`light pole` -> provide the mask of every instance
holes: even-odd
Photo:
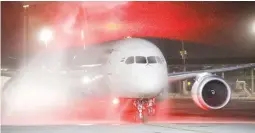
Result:
[[[251,71],[251,86],[252,94],[255,93],[255,89],[254,86],[255,88],[254,84],[255,80],[254,82],[254,74],[255,68],[252,68]],[[252,30],[252,34],[255,34],[255,21],[253,21],[251,29]]]
[[[28,19],[29,15],[28,13],[29,5],[27,4],[25,5],[23,5],[24,12],[23,13],[23,54],[24,66],[28,65],[27,64],[27,60],[26,57],[27,59],[27,54],[28,38],[28,21],[29,17]]]
[[[43,28],[40,32],[39,37],[40,41],[42,41],[47,49],[48,45],[48,44],[51,39],[52,41],[53,35],[52,30],[48,28]]]
[[[182,48],[180,52],[181,58],[182,56],[183,66],[183,70],[185,73],[186,69],[186,62],[187,52],[184,48],[184,42],[182,41],[181,40]]]
[[[84,36],[86,36],[88,32],[88,27],[89,29],[88,24],[88,13],[86,9],[82,7],[81,8],[80,6],[79,11],[76,17],[77,25],[79,31],[80,29],[81,40],[83,44],[83,48],[85,49],[86,48],[86,44],[85,41],[86,37]],[[86,25],[85,23],[86,21]]]
[[[254,74],[255,68],[252,68],[251,71],[251,83],[252,95],[255,91],[254,84],[255,81],[254,80]]]
[[[252,24],[252,32],[255,33],[255,20]]]
[[[183,70],[185,73],[186,69],[186,62],[187,52],[184,48],[184,42],[182,41],[181,40],[182,48],[180,52],[181,58],[182,56],[183,66]],[[183,90],[182,92],[185,96],[188,92],[187,91],[187,80],[184,80],[183,83]]]

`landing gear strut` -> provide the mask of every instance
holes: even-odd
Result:
[[[155,115],[155,98],[146,99],[148,98],[144,99],[138,99],[134,101],[134,106],[136,107],[137,111],[136,110],[136,115],[135,119],[140,121],[144,121],[146,116],[145,116],[146,114],[150,116]]]

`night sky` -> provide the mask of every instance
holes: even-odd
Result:
[[[143,37],[153,42],[161,48],[165,56],[170,60],[179,59],[180,40],[184,40],[187,51],[191,63],[193,58],[198,63],[202,63],[202,59],[208,63],[215,63],[215,58],[225,59],[230,58],[229,63],[238,60],[241,62],[249,62],[255,60],[255,31],[252,35],[251,29],[253,20],[255,24],[255,2],[66,2],[29,2],[31,5],[29,9],[29,45],[30,53],[35,53],[43,47],[39,43],[37,35],[42,26],[51,26],[55,31],[55,37],[54,46],[58,46],[62,47],[63,45],[60,41],[67,39],[74,38],[77,29],[83,27],[86,31],[86,43],[91,44],[95,44],[123,38],[127,36],[138,37]],[[1,55],[2,65],[10,63],[9,57],[20,57],[22,42],[23,25],[22,2],[2,2],[1,14],[2,18],[1,29]],[[79,43],[68,44],[71,45],[78,45]],[[201,58],[201,62],[196,60]]]

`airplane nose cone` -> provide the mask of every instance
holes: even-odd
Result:
[[[144,97],[149,96],[154,96],[161,92],[161,91],[163,88],[163,83],[160,79],[159,77],[148,76],[142,79],[140,79],[140,83],[139,88],[136,89],[138,89],[140,94],[146,96]]]
[[[148,90],[148,92],[152,91],[152,92],[157,90],[158,87],[159,89],[161,85],[159,80],[157,79],[152,78],[152,79],[147,81],[144,85],[144,89]]]

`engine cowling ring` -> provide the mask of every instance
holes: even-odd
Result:
[[[209,73],[206,73],[202,74],[197,77],[195,82],[192,87],[192,97],[194,102],[201,108],[205,110],[215,110],[220,109],[226,106],[230,100],[231,95],[231,91],[230,87],[226,82],[225,80],[220,77],[216,75],[213,75]]]

